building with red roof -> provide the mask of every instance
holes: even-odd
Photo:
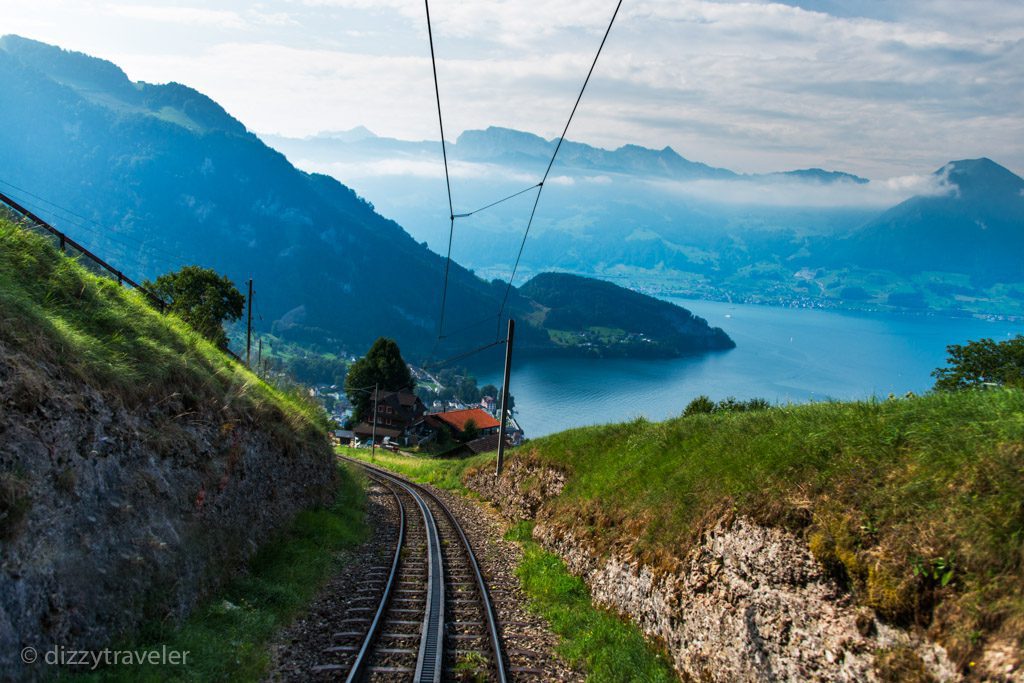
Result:
[[[499,421],[480,408],[471,408],[427,415],[426,420],[433,427],[445,426],[455,434],[460,435],[465,433],[470,422],[476,427],[477,434],[481,436],[496,433],[500,427]]]

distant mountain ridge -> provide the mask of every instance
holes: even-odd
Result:
[[[566,139],[559,151],[557,169],[564,169],[649,175],[681,180],[711,179],[718,180],[743,180],[787,176],[820,183],[848,182],[867,183],[867,179],[849,173],[815,168],[760,174],[744,174],[687,159],[668,146],[658,150],[629,143],[612,150]],[[451,158],[466,161],[545,169],[559,138],[546,139],[533,133],[502,127],[492,126],[482,130],[466,130],[447,146]],[[349,131],[327,132],[301,139],[270,135],[260,136],[272,146],[315,154],[317,147],[324,143],[343,146],[349,152],[368,154],[383,150],[415,155],[434,155],[439,147],[439,141],[410,141],[377,136],[361,125]]]
[[[948,184],[949,191],[942,195],[913,197],[886,211],[845,240],[829,246],[834,259],[854,262],[863,267],[876,267],[900,273],[911,273],[931,270],[970,273],[987,282],[1024,280],[1024,180],[988,158],[953,161],[933,173]]]
[[[552,172],[561,184],[548,189],[523,263],[530,273],[553,270],[620,278],[648,289],[686,296],[747,299],[760,302],[902,307],[907,302],[951,310],[1000,313],[1024,310],[1024,294],[1016,283],[1024,283],[1024,208],[1020,177],[990,159],[959,160],[915,181],[923,193],[903,201],[898,183],[874,182],[849,172],[813,168],[748,175],[685,159],[668,146],[660,150],[631,145],[609,150],[566,140]],[[440,158],[440,143],[369,138],[333,145],[315,137],[304,140],[272,139],[272,143],[298,161],[335,168],[342,177],[351,167],[363,192],[382,203],[416,235],[434,245],[443,243],[437,216],[426,221],[439,188],[415,164]],[[455,180],[457,210],[474,208],[516,189],[523,176],[542,173],[558,140],[509,129],[493,127],[464,133],[449,145],[449,159],[480,165],[475,175]],[[460,232],[468,265],[485,272],[502,272],[523,209],[514,203],[473,218],[473,229]],[[391,176],[364,171],[384,159],[394,161]],[[870,203],[891,195],[892,204]]]

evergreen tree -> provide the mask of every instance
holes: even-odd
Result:
[[[373,344],[367,354],[352,364],[345,379],[345,391],[353,407],[354,418],[356,422],[371,419],[373,386],[377,385],[381,391],[396,391],[402,389],[414,390],[415,382],[396,342],[391,339],[380,337]]]

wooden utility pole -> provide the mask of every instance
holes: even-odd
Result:
[[[373,461],[375,456],[376,440],[377,413],[378,405],[378,391],[379,383],[375,383],[374,392],[374,416],[372,425],[371,444],[371,461]]]
[[[252,311],[253,281],[251,277],[248,281],[248,290],[247,305],[248,309],[247,318],[247,332],[246,355],[246,365],[251,368],[250,356],[251,352]]]
[[[260,376],[263,377],[262,368],[262,338],[258,338],[257,371]]]
[[[503,467],[505,444],[505,437],[508,412],[509,386],[514,333],[514,320],[510,318],[508,322],[508,334],[506,342],[506,349],[503,384],[502,389],[500,422],[498,451],[496,469],[496,477],[501,475]]]

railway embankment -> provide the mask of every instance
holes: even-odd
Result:
[[[159,314],[140,296],[92,274],[41,239],[8,222],[0,223],[0,679],[53,675],[42,656],[53,650],[101,650],[147,622],[178,623],[303,509],[333,501],[339,475],[315,409],[268,386],[172,316]],[[24,648],[32,648],[40,659],[33,664],[18,658]]]
[[[473,463],[463,475],[463,485],[496,505],[509,520],[531,520],[533,540],[562,558],[569,570],[587,583],[594,601],[629,618],[665,649],[683,680],[1023,680],[1024,609],[1018,591],[1024,580],[1024,392],[1007,390],[936,394],[894,400],[778,407],[744,413],[697,415],[656,423],[640,421],[572,430],[536,440],[511,454],[503,477],[494,479],[492,461]]]

